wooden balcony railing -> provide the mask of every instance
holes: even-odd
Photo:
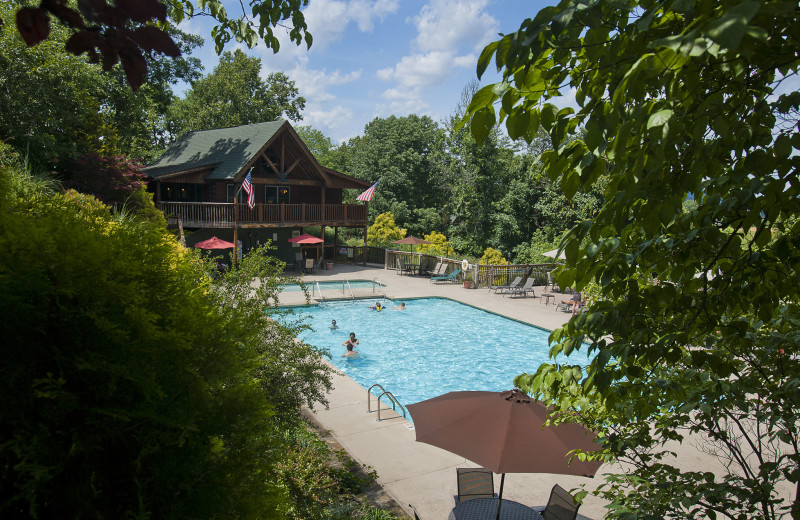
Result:
[[[263,225],[267,227],[302,225],[324,225],[365,226],[367,222],[366,205],[344,204],[257,204],[252,210],[245,204],[238,204],[238,221],[240,226]],[[234,203],[179,202],[162,202],[157,204],[167,217],[181,217],[183,227],[214,228],[230,228],[234,226]]]

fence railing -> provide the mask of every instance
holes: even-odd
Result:
[[[333,224],[361,226],[367,223],[366,206],[353,204],[256,204],[252,210],[247,204],[238,204],[238,220],[240,224],[271,224],[310,225]],[[159,208],[169,217],[180,217],[184,227],[200,227],[225,228],[234,226],[234,203],[184,202],[159,202]]]
[[[474,286],[490,287],[509,284],[515,277],[519,276],[525,279],[533,277],[535,281],[533,285],[544,285],[550,282],[549,273],[560,264],[525,264],[491,265],[480,264],[471,266],[469,275],[473,277]],[[419,266],[424,264],[432,266],[439,262],[446,263],[446,272],[450,272],[455,269],[462,269],[462,260],[453,259],[421,253],[386,249],[385,269],[399,270],[401,258],[406,265]]]

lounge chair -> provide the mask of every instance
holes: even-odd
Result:
[[[442,276],[444,273],[446,269],[446,265],[444,262],[438,261],[435,266],[428,274],[433,277],[436,276]]]
[[[517,288],[521,284],[522,280],[522,276],[518,276],[514,278],[510,284],[504,285],[494,286],[490,288],[490,291],[494,289],[496,293],[502,293]]]
[[[490,470],[483,468],[457,468],[457,476],[458,494],[455,498],[456,504],[467,500],[477,498],[491,498],[497,496],[494,492],[493,474]]]
[[[511,289],[507,294],[513,297],[519,295],[526,297],[529,292],[535,298],[535,294],[533,288],[532,289],[535,280],[530,276],[523,286],[519,288]]]
[[[436,276],[431,278],[431,282],[439,283],[442,282],[457,282],[458,276],[463,272],[459,269],[455,269],[455,270],[448,274],[443,276]]]
[[[579,505],[575,501],[573,496],[557,484],[552,489],[548,502],[545,508],[534,508],[546,520],[576,520]]]

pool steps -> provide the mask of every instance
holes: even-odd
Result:
[[[400,403],[392,393],[385,390],[381,384],[373,384],[367,391],[367,412],[371,414],[371,408],[370,404],[371,392],[372,388],[378,387],[382,391],[377,400],[377,421],[381,421],[381,397],[386,396],[390,400],[393,410],[396,410],[396,406],[400,406],[404,419],[407,416],[405,407]]]

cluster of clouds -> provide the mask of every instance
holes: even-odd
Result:
[[[288,35],[279,35],[281,50],[276,54],[261,49],[264,75],[274,71],[284,71],[296,84],[307,101],[302,124],[308,124],[324,131],[335,140],[342,140],[362,132],[365,123],[377,116],[414,113],[441,116],[430,104],[430,91],[443,85],[455,71],[473,71],[481,49],[497,36],[499,22],[487,12],[488,0],[430,0],[420,7],[409,11],[409,3],[398,0],[312,0],[304,11],[309,32],[314,36],[311,50],[296,46],[288,40]],[[325,57],[356,31],[378,46],[389,46],[381,52],[389,61],[374,69],[364,68],[356,48],[351,56],[338,56],[337,63],[362,64],[349,70],[325,67]],[[382,37],[380,24],[402,24],[403,30],[391,32],[409,36],[392,40]],[[346,91],[350,95],[334,94],[333,90]]]

